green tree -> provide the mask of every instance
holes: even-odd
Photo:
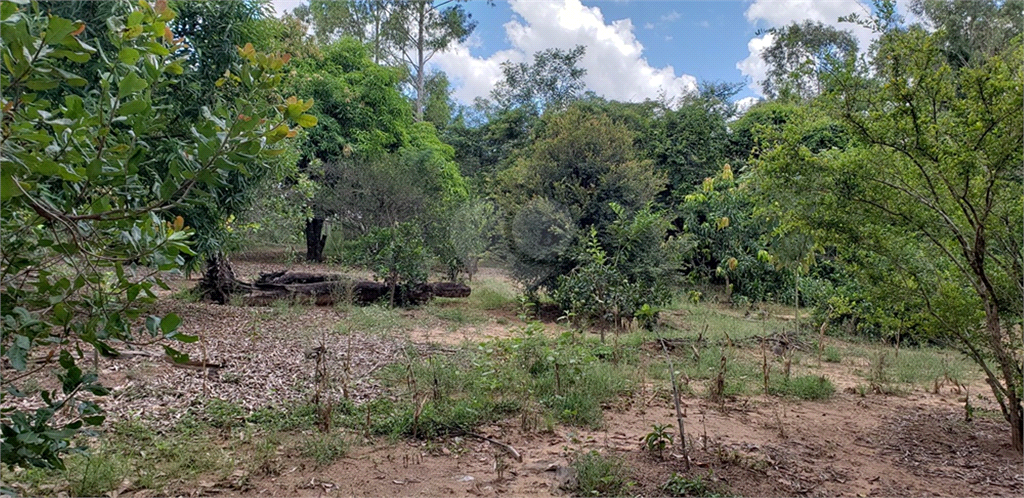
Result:
[[[606,228],[618,218],[610,203],[617,203],[630,214],[652,203],[665,184],[664,177],[655,172],[650,161],[638,159],[633,144],[633,136],[624,126],[614,124],[607,116],[589,114],[572,106],[566,112],[550,114],[545,118],[543,130],[523,156],[498,176],[496,199],[505,217],[503,227],[515,275],[531,289],[553,288],[558,275],[565,274],[575,266],[571,254],[566,251],[575,244],[577,228],[595,227],[599,237],[606,237]]]
[[[56,375],[60,388],[41,392],[43,406],[30,413],[6,407],[0,415],[3,464],[62,467],[61,456],[72,449],[69,440],[81,427],[103,423],[102,411],[95,402],[80,400],[80,393],[107,394],[96,373],[83,370],[85,344],[97,354],[116,355],[119,344],[133,344],[136,330],[167,339],[196,340],[176,332],[181,319],[173,314],[146,317],[144,325],[139,323],[145,304],[155,300],[154,286],[164,287],[158,272],[181,267],[194,233],[172,210],[194,203],[218,203],[216,192],[230,175],[243,170],[257,177],[265,172],[264,159],[279,152],[279,142],[298,133],[289,124],[313,125],[315,118],[303,113],[307,105],[293,98],[268,104],[286,58],[256,53],[250,45],[239,50],[240,60],[219,82],[228,91],[261,96],[258,100],[219,100],[191,122],[189,139],[174,138],[179,153],[169,160],[156,152],[167,137],[168,118],[179,116],[171,106],[176,82],[190,68],[181,54],[181,41],[168,29],[175,13],[162,2],[145,3],[107,21],[111,51],[100,61],[105,70],[95,71],[94,49],[78,38],[85,32],[85,24],[42,12],[38,7],[0,2],[3,65],[0,82],[3,89],[0,188],[2,255],[0,267],[0,352],[19,374],[4,377],[1,397],[24,396],[17,387],[25,378],[58,362]],[[72,63],[84,65],[88,78],[66,69]],[[72,417],[58,426],[53,418],[63,409]],[[167,345],[164,350],[176,361],[188,358]],[[38,99],[43,90],[64,98]],[[218,236],[214,233],[196,233],[201,238]]]
[[[986,58],[998,54],[1024,31],[1024,24],[1021,17],[1024,10],[1024,3],[1020,0],[997,1],[991,0],[914,0],[911,4],[911,10],[918,15],[924,17],[933,26],[938,29],[937,35],[940,49],[953,69],[978,64],[983,64]]]
[[[856,57],[858,49],[856,41],[850,32],[808,20],[801,23],[794,23],[782,28],[774,28],[767,31],[774,37],[772,44],[761,54],[768,67],[766,79],[760,82],[766,95],[771,98],[782,98],[809,99],[821,94],[824,89],[821,74],[835,71],[838,67],[852,63]]]
[[[1022,449],[1022,371],[1019,342],[1013,339],[1012,327],[1020,323],[1023,257],[1021,212],[1022,112],[1024,50],[1019,37],[994,54],[955,68],[945,55],[944,33],[899,25],[890,4],[872,24],[883,29],[870,66],[834,73],[827,87],[835,89],[823,98],[821,113],[839,120],[855,140],[845,147],[812,149],[802,142],[808,131],[806,126],[787,126],[783,141],[763,156],[758,169],[761,184],[784,222],[814,230],[838,245],[853,243],[887,261],[900,278],[906,293],[914,293],[924,304],[931,334],[952,341],[983,370],[1010,428],[1013,447]]]
[[[582,80],[586,73],[586,69],[580,68],[578,64],[586,52],[586,46],[580,45],[568,51],[555,48],[543,50],[534,54],[532,63],[514,63],[507,61],[502,64],[503,79],[499,80],[492,92],[491,96],[499,110],[506,110],[519,108],[534,116],[538,116],[547,110],[558,111],[564,110],[568,105],[582,97],[585,86]]]

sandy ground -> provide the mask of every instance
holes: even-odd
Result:
[[[864,383],[849,364],[823,364],[818,371],[837,385],[837,393],[828,401],[804,402],[757,396],[714,403],[695,397],[683,399],[691,475],[701,475],[738,496],[1024,496],[1022,455],[1011,450],[1005,421],[987,414],[965,423],[962,393],[954,386],[944,386],[936,393],[921,389],[897,396],[858,392],[853,387]],[[282,454],[274,472],[247,476],[244,484],[202,481],[175,491],[185,495],[271,496],[563,496],[564,471],[574,452],[594,450],[620,455],[632,470],[632,495],[663,496],[659,487],[674,472],[685,473],[683,458],[678,448],[661,458],[641,449],[640,441],[655,423],[676,425],[670,394],[647,386],[606,410],[603,430],[587,431],[557,426],[550,432],[524,431],[518,418],[479,429],[480,433],[514,446],[524,458],[520,463],[485,441],[466,436],[426,442],[417,441],[359,440],[349,455],[322,469],[298,457]],[[379,391],[371,374],[386,363],[397,360],[408,343],[426,349],[513,335],[514,310],[497,310],[487,322],[456,328],[432,325],[418,310],[410,311],[411,322],[426,324],[384,336],[326,334],[346,319],[345,313],[328,307],[248,308],[191,303],[164,298],[156,311],[174,311],[185,317],[182,332],[201,335],[201,342],[184,347],[193,357],[221,368],[174,368],[152,355],[101,361],[102,381],[114,387],[114,398],[103,403],[114,416],[160,415],[191,404],[198,395],[229,399],[250,408],[298,401],[295,387],[310,384],[311,370],[303,352],[321,342],[351,365],[350,394],[357,402],[374,397]],[[281,265],[237,262],[238,277],[250,278]],[[195,283],[181,279],[171,282],[177,290]],[[143,490],[122,495],[152,496],[154,492]],[[987,392],[984,385],[972,386],[971,393]],[[553,334],[562,329],[556,323],[546,325]],[[496,466],[506,467],[499,479]]]

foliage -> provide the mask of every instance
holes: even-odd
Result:
[[[621,206],[613,203],[612,208],[618,218],[608,227],[608,251],[599,243],[596,229],[591,228],[589,239],[581,240],[585,245],[577,250],[576,267],[567,274],[558,276],[557,285],[551,294],[556,303],[576,320],[609,322],[621,327],[621,319],[631,319],[645,311],[645,326],[653,326],[656,316],[655,307],[667,304],[671,297],[667,287],[672,271],[676,269],[672,262],[674,256],[683,251],[686,241],[674,238],[665,239],[670,222],[662,213],[655,211],[649,206],[629,216]]]
[[[638,212],[651,203],[664,184],[664,178],[654,172],[650,162],[637,159],[630,132],[605,116],[589,114],[575,106],[562,113],[548,115],[543,132],[532,144],[528,151],[512,167],[498,174],[496,200],[504,215],[503,229],[514,276],[531,289],[556,287],[557,276],[566,274],[576,266],[572,252],[578,228],[595,227],[603,245],[611,236],[607,229],[619,217],[611,205],[616,203],[627,213]]]
[[[772,28],[768,32],[772,38],[771,45],[761,54],[768,67],[765,80],[760,82],[767,96],[783,100],[792,99],[810,99],[822,93],[824,80],[820,75],[838,70],[844,65],[852,63],[858,52],[857,42],[851,33],[814,21],[806,20],[801,23],[794,23],[781,28]]]
[[[698,475],[688,478],[674,472],[662,487],[662,489],[668,496],[679,497],[702,497],[713,498],[725,495],[715,490],[713,486],[708,482],[713,475],[710,471],[707,476]]]
[[[943,53],[943,35],[914,27],[905,28],[891,18],[878,18],[873,25],[883,28],[871,65],[834,74],[830,88],[836,88],[821,101],[821,113],[836,118],[848,129],[855,140],[844,148],[812,149],[801,142],[809,128],[795,123],[783,133],[783,139],[762,161],[758,172],[770,204],[784,222],[812,230],[838,245],[855,245],[888,262],[894,273],[888,280],[902,289],[881,297],[892,303],[921,301],[922,331],[954,342],[983,369],[1008,422],[1015,447],[1021,448],[1024,417],[1020,394],[1024,376],[1011,330],[1021,317],[1022,239],[1020,184],[1022,84],[1021,62],[1024,52],[1016,42],[998,53],[961,68],[951,66]]]
[[[416,285],[425,282],[427,278],[426,265],[427,253],[418,227],[410,223],[400,223],[390,227],[376,227],[360,240],[366,263],[372,270],[376,279],[382,280],[390,289],[390,304],[394,306],[399,286],[405,293]]]
[[[57,359],[59,390],[40,392],[44,405],[32,415],[6,407],[3,414],[3,464],[62,467],[61,454],[71,450],[69,439],[78,429],[104,421],[97,404],[77,399],[83,391],[104,395],[95,373],[85,373],[78,364],[85,356],[82,346],[91,346],[98,354],[115,355],[114,342],[131,342],[146,305],[156,299],[152,286],[163,286],[156,272],[178,268],[191,251],[185,219],[168,216],[169,211],[196,202],[206,202],[231,174],[262,173],[263,159],[280,150],[273,144],[296,133],[287,123],[314,124],[304,101],[276,99],[274,106],[257,101],[220,101],[190,122],[191,135],[173,140],[179,152],[169,160],[154,153],[165,139],[176,78],[190,68],[178,55],[182,42],[168,27],[175,14],[162,2],[141,4],[125,16],[108,19],[113,58],[100,58],[104,71],[95,70],[94,49],[77,37],[84,32],[84,24],[4,1],[0,6],[5,64],[0,76],[3,93],[3,168],[0,178],[3,255],[0,314],[4,323],[0,350],[17,372],[27,371],[32,351],[48,350],[38,371]],[[270,95],[286,58],[259,54],[250,45],[238,51],[243,62],[224,74],[221,84],[229,91]],[[152,337],[192,341],[196,338],[177,333],[178,316],[147,317],[143,329]],[[23,396],[16,386],[29,372],[5,377],[3,396]],[[71,71],[75,64],[91,64],[84,77]],[[55,414],[64,407],[70,415],[56,426]],[[165,351],[177,361],[188,358],[166,345]],[[61,98],[39,99],[39,91]]]
[[[683,98],[677,107],[666,111],[657,121],[657,129],[652,154],[658,170],[665,173],[669,181],[666,198],[678,198],[687,193],[707,177],[712,176],[723,167],[730,138],[726,123],[734,114],[734,106],[727,100],[739,90],[739,85],[710,85],[705,83],[701,92]]]
[[[503,80],[499,80],[492,92],[491,96],[498,108],[504,110],[521,109],[534,116],[539,116],[547,111],[562,111],[570,104],[581,97],[584,87],[582,78],[586,73],[586,69],[576,67],[586,52],[586,46],[578,45],[572,49],[567,51],[555,48],[548,49],[534,53],[532,64],[506,62],[502,63]]]
[[[482,199],[473,199],[466,202],[455,211],[449,225],[449,229],[452,247],[463,266],[470,280],[477,271],[478,263],[488,252],[494,244],[494,240],[497,233],[497,215],[493,203]]]
[[[808,376],[794,377],[789,379],[778,377],[772,379],[772,384],[769,388],[769,394],[778,395],[790,396],[806,400],[820,400],[830,398],[835,391],[834,385],[824,376],[806,375]]]

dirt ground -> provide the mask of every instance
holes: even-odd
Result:
[[[739,496],[1024,496],[1024,458],[1009,446],[1006,423],[988,413],[965,423],[963,395],[948,385],[936,393],[921,389],[896,396],[858,392],[851,387],[864,382],[846,365],[824,364],[825,373],[838,390],[828,401],[797,401],[757,396],[710,404],[705,398],[690,397],[683,399],[691,475],[703,476],[713,485]],[[283,454],[274,473],[246,478],[244,486],[204,479],[176,490],[183,495],[268,496],[563,496],[569,457],[576,452],[594,450],[620,455],[633,471],[631,496],[663,496],[660,487],[673,472],[686,473],[678,448],[661,458],[641,449],[640,441],[655,423],[677,426],[669,392],[646,386],[605,411],[605,428],[594,432],[556,425],[553,431],[524,433],[518,418],[481,428],[479,433],[513,446],[523,457],[516,461],[488,442],[468,436],[429,441],[358,440],[347,456],[322,469],[303,459]],[[513,310],[499,310],[486,322],[454,329],[430,322],[421,309],[407,312],[415,328],[384,335],[326,334],[349,317],[333,308],[292,307],[285,309],[236,307],[184,302],[166,297],[160,300],[157,312],[176,311],[185,319],[181,331],[202,336],[202,342],[185,347],[192,357],[221,368],[175,368],[147,354],[125,359],[101,359],[102,382],[114,388],[114,396],[103,403],[113,416],[158,418],[190,404],[198,396],[219,397],[250,408],[298,401],[294,387],[312,382],[303,351],[320,342],[348,358],[353,372],[348,394],[357,402],[372,398],[378,391],[371,374],[382,366],[399,358],[408,342],[423,350],[507,335],[516,324]],[[239,277],[247,279],[279,266],[267,263],[236,263]],[[171,282],[179,290],[195,282],[181,279]],[[152,491],[125,491],[122,495],[151,496]],[[971,392],[985,392],[984,384],[971,388]],[[507,466],[499,480],[497,465]]]

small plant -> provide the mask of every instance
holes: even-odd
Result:
[[[625,496],[633,483],[627,480],[628,470],[621,458],[603,455],[594,450],[588,453],[578,454],[572,463],[572,467],[577,471],[578,489],[581,496]]]
[[[318,467],[322,467],[330,464],[346,455],[350,447],[350,442],[341,433],[332,433],[328,434],[319,434],[306,438],[302,443],[300,449],[302,456],[313,459]]]
[[[643,445],[650,453],[658,452],[659,459],[663,459],[663,453],[665,449],[673,444],[674,440],[674,435],[668,430],[671,424],[654,424],[652,431],[647,434],[642,439]]]
[[[706,476],[696,476],[688,478],[674,472],[661,489],[670,496],[679,497],[719,497],[724,495],[715,490],[709,483],[712,479],[712,474],[710,473]]]

